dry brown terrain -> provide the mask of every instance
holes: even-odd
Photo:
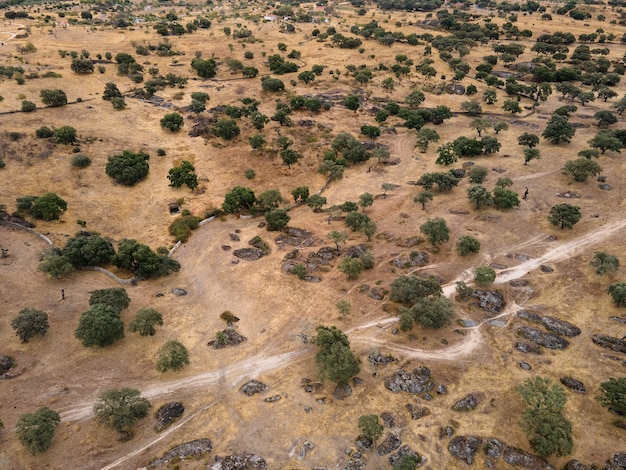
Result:
[[[599,160],[612,191],[601,191],[593,178],[578,184],[560,170],[598,132],[592,114],[611,105],[598,100],[578,109],[570,121],[582,124],[570,145],[540,144],[541,158],[525,165],[517,137],[525,131],[540,134],[553,111],[565,103],[556,91],[534,111],[513,118],[500,108],[506,93],[498,90],[498,103],[482,109],[512,123],[499,136],[501,152],[471,160],[504,173],[490,172],[485,185],[490,190],[499,176],[509,176],[517,193],[529,187],[529,199],[513,210],[475,209],[466,197],[467,179],[450,193],[437,194],[424,211],[412,201],[419,188],[406,184],[428,171],[438,171],[435,143],[423,154],[414,149],[415,131],[399,127],[397,135],[385,134],[376,140],[387,145],[401,164],[367,169],[373,162],[352,166],[323,192],[329,206],[353,199],[367,191],[377,196],[366,212],[379,228],[371,241],[352,231],[347,246],[364,242],[375,256],[376,267],[352,282],[333,265],[320,283],[307,283],[281,271],[284,252],[272,241],[277,234],[258,227],[261,217],[248,220],[227,216],[204,225],[173,255],[182,265],[180,273],[127,288],[133,302],[121,315],[126,325],[140,307],[152,307],[162,312],[165,324],[152,338],[131,334],[107,348],[84,348],[73,334],[92,290],[119,286],[101,273],[79,271],[66,280],[52,280],[37,270],[40,252],[48,246],[33,235],[0,225],[0,246],[9,249],[9,258],[0,259],[0,354],[15,358],[19,376],[0,382],[0,469],[42,468],[127,469],[142,467],[175,445],[201,437],[211,438],[215,450],[202,460],[180,463],[180,468],[203,468],[216,457],[241,451],[261,453],[271,469],[339,468],[358,433],[358,417],[370,413],[392,412],[402,441],[428,459],[424,469],[465,468],[447,450],[448,439],[439,439],[439,429],[452,423],[458,435],[492,436],[530,452],[526,436],[517,424],[524,405],[514,388],[533,373],[554,379],[570,375],[587,384],[587,394],[568,393],[565,415],[573,422],[574,446],[572,456],[548,459],[558,469],[572,458],[598,465],[624,447],[624,431],[610,425],[613,417],[593,399],[601,382],[624,374],[623,357],[613,360],[590,341],[593,334],[626,335],[626,327],[608,319],[621,313],[604,292],[607,285],[624,279],[624,267],[615,274],[599,277],[589,263],[595,251],[607,251],[625,261],[626,164],[620,154],[608,151]],[[381,89],[382,73],[365,86],[369,102],[355,114],[340,106],[319,113],[295,112],[292,120],[311,119],[331,130],[281,128],[305,157],[289,170],[273,152],[253,152],[246,139],[257,132],[247,120],[240,120],[241,135],[232,142],[188,137],[192,116],[178,135],[162,131],[158,122],[169,110],[127,97],[128,109],[118,112],[100,98],[106,82],[114,81],[123,93],[136,86],[110,63],[103,74],[75,75],[58,49],[135,54],[134,44],[157,44],[160,40],[149,23],[129,29],[39,26],[36,20],[3,21],[0,65],[21,65],[28,71],[54,70],[63,78],[0,81],[1,143],[6,167],[0,170],[0,202],[13,212],[16,197],[53,191],[67,201],[68,209],[59,222],[36,221],[37,229],[60,247],[79,229],[76,219],[87,220],[87,228],[115,240],[134,238],[153,247],[171,247],[169,203],[184,197],[184,208],[198,215],[221,205],[227,192],[235,185],[250,186],[256,194],[277,187],[286,198],[294,187],[308,185],[312,193],[323,187],[326,179],[315,170],[337,132],[347,131],[358,137],[361,124],[376,124],[369,110],[378,99],[402,101],[413,88],[441,82],[439,76],[428,81],[416,73],[397,81],[394,92]],[[419,64],[425,47],[364,41],[364,54],[309,40],[315,25],[296,23],[296,34],[281,34],[277,23],[253,24],[221,5],[210,29],[168,39],[181,56],[135,56],[148,67],[191,77],[185,89],[167,88],[157,94],[176,107],[188,106],[192,91],[206,91],[212,96],[206,107],[235,103],[248,96],[260,100],[263,114],[273,115],[276,99],[305,93],[348,92],[361,86],[345,74],[346,64],[392,65],[396,54],[405,53]],[[398,276],[410,271],[392,267],[391,259],[416,249],[429,251],[430,263],[417,271],[444,278],[446,292],[452,294],[456,280],[472,281],[474,268],[495,262],[508,266],[495,281],[508,302],[499,327],[489,325],[483,310],[459,303],[459,316],[473,319],[479,326],[463,330],[458,324],[436,331],[416,328],[410,333],[391,334],[397,326],[397,306],[387,300],[375,301],[359,291],[362,284],[388,286]],[[336,325],[346,332],[362,362],[362,382],[346,400],[333,399],[334,384],[328,382],[311,395],[299,386],[303,377],[315,378],[315,346],[302,344],[299,334],[313,335],[317,324]],[[90,410],[99,393],[111,387],[134,387],[150,400],[154,410],[172,400],[182,401],[187,409],[180,421],[158,435],[152,416],[139,422],[133,440],[118,443],[115,432],[96,424]],[[232,55],[268,74],[262,53],[276,54],[278,41],[302,52],[303,71],[315,63],[343,71],[337,82],[326,71],[310,85],[288,85],[294,74],[282,76],[288,91],[278,95],[263,93],[259,79],[233,79],[223,61]],[[518,308],[527,308],[572,322],[583,330],[566,350],[526,356],[515,349]],[[401,366],[408,369],[421,365],[431,368],[434,382],[445,385],[449,392],[425,403],[433,413],[413,422],[405,406],[417,397],[388,392],[382,381]],[[13,431],[19,416],[45,405],[60,412],[62,420],[49,450],[33,457],[21,446]],[[391,30],[439,33],[415,26],[426,14],[371,11],[361,18],[347,5],[337,9],[329,24],[347,36],[352,25],[375,19]],[[150,176],[132,188],[114,184],[103,172],[108,156],[126,149],[150,153]],[[546,31],[592,32],[600,26],[620,37],[625,28],[595,20],[602,7],[589,7],[594,11],[590,26],[556,15],[551,23],[519,14],[518,28],[530,28],[536,36]],[[290,225],[312,231],[317,244],[300,248],[305,255],[328,243],[329,230],[346,230],[341,221],[327,222],[327,215],[302,206],[290,211]],[[80,170],[71,167],[71,147],[47,145],[33,135],[41,125],[76,127],[82,152],[93,160],[90,167]],[[10,325],[11,319],[24,307],[44,310],[50,317],[49,333],[22,345]],[[419,234],[419,225],[435,215],[445,218],[451,230],[450,241],[435,252],[426,242],[415,248],[401,247],[401,241]],[[160,373],[155,370],[155,351],[168,339],[180,340],[189,350],[191,364],[180,371]],[[206,345],[224,325],[218,315],[228,309],[241,318],[237,330],[249,340],[238,347],[214,350]],[[184,159],[193,162],[200,177],[201,191],[169,188],[167,170]],[[551,227],[546,218],[551,206],[562,201],[579,205],[584,218],[569,231]],[[257,234],[269,242],[273,252],[259,261],[234,263],[235,257],[221,246],[243,247]],[[487,85],[467,77],[463,84],[475,83],[479,91],[473,98],[427,93],[423,108],[444,104],[457,113],[466,99],[480,98]],[[458,115],[436,128],[442,143],[473,134],[468,116]],[[196,51],[219,62],[216,80],[197,80],[189,65]],[[61,87],[72,104],[59,109],[41,108],[39,90]],[[451,411],[452,404],[471,391],[483,393],[479,408],[466,414]],[[221,30],[246,24],[260,42],[243,47]],[[456,239],[469,234],[481,241],[481,253],[463,258],[455,251]],[[366,358],[374,347],[397,358],[397,363],[374,369]],[[248,398],[237,390],[249,379],[261,379],[270,391]],[[491,45],[476,47],[466,59],[474,69],[491,50]],[[369,452],[366,469],[391,468],[386,457]],[[39,106],[35,113],[7,113],[20,109],[20,93]],[[623,58],[626,45],[610,43],[610,60]],[[341,316],[334,304],[343,298],[351,303],[351,315]],[[297,457],[304,439],[316,445],[302,461]],[[264,131],[271,149],[277,123],[271,122]],[[17,48],[31,41],[38,51],[20,56]],[[440,74],[453,74],[434,52],[433,57]],[[580,193],[580,199],[566,200],[555,195],[569,190]],[[381,183],[400,185],[382,198]],[[10,143],[7,132],[25,132],[23,139]],[[514,289],[507,281],[525,279],[529,286]],[[520,60],[531,60],[531,37]],[[170,293],[175,286],[188,290],[181,298]],[[263,397],[282,394],[279,402],[265,403]],[[29,38],[10,37],[28,26]],[[243,177],[247,167],[257,172],[253,181]],[[532,364],[531,372],[520,369],[520,360]],[[254,60],[244,61],[243,52],[254,51]],[[553,273],[542,273],[541,263],[555,268]],[[528,255],[526,263],[506,255]],[[240,243],[228,236],[239,229]],[[168,155],[159,158],[155,149],[164,148]],[[499,459],[496,468],[513,468]],[[620,99],[626,85],[616,87]],[[475,466],[484,466],[482,452]]]

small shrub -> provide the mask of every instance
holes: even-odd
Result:
[[[220,319],[221,319],[229,325],[231,324],[239,321],[239,318],[232,313],[231,311],[227,310],[220,314]]]
[[[21,110],[26,113],[33,112],[36,110],[36,104],[30,101],[24,100],[21,105]]]
[[[157,155],[160,156],[166,156],[166,150],[162,148],[158,148],[156,151]]]
[[[184,215],[178,218],[171,223],[169,229],[170,234],[175,237],[176,241],[186,242],[191,235],[192,230],[197,228],[201,219],[200,217],[189,215]]]
[[[9,137],[11,141],[16,141],[20,140],[23,136],[23,134],[19,132],[9,132]]]
[[[335,305],[337,308],[340,314],[345,315],[351,314],[350,313],[351,309],[351,305],[349,301],[345,300],[339,300]]]
[[[254,179],[256,175],[255,171],[252,169],[246,169],[244,174],[247,179]]]
[[[174,370],[178,370],[190,363],[187,349],[183,344],[177,341],[167,341],[158,351],[157,370],[160,372],[164,372],[171,369]]]
[[[80,154],[77,154],[73,156],[71,161],[71,165],[76,168],[85,168],[91,164],[91,162],[90,158],[84,155]]]
[[[299,279],[303,280],[306,274],[306,267],[302,265],[297,265],[290,268],[289,268],[288,272],[291,274],[297,275]]]
[[[41,138],[49,138],[53,137],[54,133],[53,130],[46,126],[41,127],[35,131],[36,137]]]

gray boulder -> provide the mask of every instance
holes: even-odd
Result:
[[[469,411],[474,409],[478,406],[479,402],[479,398],[474,394],[469,394],[464,397],[456,402],[452,407],[452,410],[457,411]]]
[[[155,417],[157,421],[157,425],[155,425],[154,429],[156,432],[160,432],[167,427],[174,421],[180,417],[183,413],[185,408],[180,402],[171,402],[165,404],[159,408],[155,414]]]
[[[7,372],[13,367],[14,363],[12,359],[8,356],[0,356],[0,374],[3,374]]]
[[[529,340],[534,342],[539,345],[551,349],[563,349],[570,345],[568,341],[558,336],[543,332],[540,330],[535,328],[523,326],[517,329],[518,334]]]
[[[451,454],[458,459],[465,461],[468,465],[472,465],[474,461],[474,457],[479,449],[482,442],[480,438],[472,436],[457,436],[448,444],[448,449]]]
[[[503,309],[506,304],[502,292],[494,291],[477,289],[473,292],[472,296],[477,299],[477,303],[480,308],[489,312],[494,313],[499,313]]]
[[[491,458],[499,458],[502,454],[506,446],[506,444],[502,442],[495,438],[490,438],[485,441],[483,448],[486,455]]]
[[[216,457],[216,463],[209,467],[212,470],[266,470],[268,467],[263,457],[257,454],[249,453],[238,454],[229,456],[222,458]]]
[[[586,389],[583,383],[584,382],[582,382],[571,377],[563,377],[559,379],[561,380],[560,381],[563,385],[572,390],[579,393],[586,393]]]
[[[626,469],[626,453],[617,453],[609,460],[609,464],[621,470],[622,469]]]
[[[260,393],[267,390],[267,386],[263,383],[259,381],[255,380],[250,380],[241,387],[240,391],[248,396],[251,396],[255,394]]]
[[[233,251],[233,255],[239,258],[249,261],[253,261],[257,260],[266,255],[266,253],[264,250],[254,247],[252,248],[246,248],[238,249]]]
[[[407,445],[402,445],[394,454],[389,457],[389,463],[393,466],[397,465],[400,461],[405,455],[409,455],[415,459],[418,463],[416,468],[418,468],[423,464],[423,460],[418,453],[414,451]]]
[[[544,316],[542,320],[543,325],[549,330],[557,334],[570,337],[578,336],[581,332],[580,328],[573,324],[566,321],[557,319],[552,317]]]
[[[385,455],[390,453],[397,449],[401,446],[402,442],[398,436],[394,434],[389,433],[384,441],[377,447],[376,452],[379,455]]]
[[[626,342],[619,339],[604,335],[593,335],[592,338],[593,343],[601,347],[617,352],[626,353]]]
[[[147,468],[152,468],[162,464],[166,464],[172,460],[178,460],[201,457],[212,450],[212,445],[210,440],[206,438],[201,438],[182,444],[171,449],[164,454],[159,458],[149,463]]]
[[[553,466],[549,465],[545,460],[535,455],[526,452],[512,446],[508,446],[504,452],[503,457],[506,462],[512,465],[532,470],[555,470]]]
[[[419,367],[410,372],[401,369],[395,372],[392,376],[385,380],[385,387],[395,393],[398,393],[402,391],[415,394],[425,391],[431,382],[430,377],[430,369],[423,367]]]
[[[571,460],[565,465],[564,470],[593,470],[592,467],[588,466],[585,465],[576,460]]]

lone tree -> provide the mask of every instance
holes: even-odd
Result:
[[[26,308],[21,310],[17,316],[11,321],[11,325],[22,342],[27,343],[29,339],[37,335],[44,336],[49,328],[48,315],[44,312],[39,310],[28,308]]]
[[[348,96],[347,96],[344,102],[344,106],[348,109],[355,112],[356,113],[360,106],[360,101],[358,96],[356,95],[350,95]]]
[[[71,126],[63,126],[56,129],[53,132],[55,142],[60,144],[69,145],[75,143],[77,139],[77,132],[75,128]]]
[[[277,230],[281,230],[290,222],[290,217],[285,209],[275,208],[269,210],[265,212],[264,217],[266,221],[267,225],[267,230],[272,231]]]
[[[134,153],[126,150],[121,154],[115,155],[108,157],[108,161],[105,170],[107,175],[114,179],[116,183],[128,186],[132,186],[146,178],[149,171],[149,165],[147,162],[150,156],[143,152]]]
[[[156,325],[163,326],[163,319],[161,313],[154,309],[148,308],[141,308],[135,315],[135,316],[129,325],[129,331],[138,333],[142,336],[153,336],[156,332]]]
[[[518,143],[520,146],[524,146],[532,149],[538,145],[540,140],[538,135],[526,132],[517,137]]]
[[[424,153],[427,151],[429,143],[439,141],[440,137],[438,133],[434,130],[427,127],[423,127],[417,131],[416,146],[419,148],[420,152]]]
[[[318,346],[318,351],[316,355],[316,362],[321,380],[328,379],[340,385],[345,385],[360,372],[360,366],[359,361],[350,348],[350,344],[346,335],[340,330],[334,326],[329,327],[320,325],[316,329],[317,335],[314,340],[314,344]]]
[[[425,223],[420,226],[420,230],[427,238],[429,242],[433,245],[437,245],[438,243],[447,242],[449,238],[450,231],[447,225],[445,220],[441,218],[435,218],[431,219],[428,219]]]
[[[626,307],[626,283],[622,282],[614,283],[609,285],[606,291],[610,295],[614,302],[617,307]]]
[[[331,240],[336,244],[336,249],[339,250],[339,244],[341,243],[345,244],[346,241],[348,237],[346,236],[348,235],[343,232],[341,232],[334,230],[330,232],[329,231],[328,238]]]
[[[465,256],[471,253],[475,254],[479,252],[481,244],[478,240],[468,235],[460,237],[457,243],[457,250],[461,256]]]
[[[46,407],[41,407],[35,413],[29,414],[24,414],[20,416],[16,425],[16,432],[20,442],[32,455],[46,450],[50,447],[56,427],[60,422],[60,417],[57,412]]]
[[[493,283],[496,278],[496,274],[495,270],[489,267],[477,267],[475,271],[475,275],[474,280],[477,285],[488,285]]]
[[[562,415],[562,409],[567,401],[567,396],[562,386],[558,385],[547,378],[537,376],[528,379],[521,385],[517,387],[517,391],[527,404],[527,408],[524,412],[520,421],[520,425],[526,433],[533,449],[538,455],[544,457],[554,454],[561,456],[570,454],[573,446],[571,423]]]
[[[64,91],[60,89],[44,89],[40,91],[40,96],[42,103],[49,107],[61,107],[66,105],[68,101],[66,95]]]
[[[419,193],[414,197],[413,201],[422,205],[422,210],[426,210],[426,203],[433,200],[433,194],[432,192],[428,190],[424,190]]]
[[[217,121],[213,129],[213,133],[218,137],[220,137],[226,140],[232,140],[240,134],[240,129],[234,119],[221,118]]]
[[[245,209],[250,209],[255,204],[256,200],[255,193],[250,189],[245,187],[237,186],[225,195],[224,203],[222,204],[222,208],[225,212],[230,213],[240,212]]]
[[[166,114],[160,121],[160,124],[163,129],[168,130],[172,132],[178,132],[182,128],[184,124],[184,120],[183,116],[176,112]]]
[[[610,378],[609,380],[600,384],[600,391],[598,396],[596,396],[596,400],[604,407],[606,407],[610,411],[621,416],[626,416],[626,378],[614,379],[616,378]]]
[[[169,187],[179,188],[183,185],[187,185],[192,190],[196,189],[198,186],[197,174],[195,172],[195,168],[189,161],[183,160],[179,166],[171,168],[169,171],[168,178],[170,181]]]
[[[563,169],[568,173],[578,182],[584,182],[590,176],[594,176],[600,174],[602,170],[601,166],[594,161],[583,157],[581,157],[575,160],[571,160],[567,161]]]
[[[602,275],[608,272],[616,272],[620,266],[619,259],[616,257],[603,252],[595,252],[593,260],[589,263],[596,268],[596,273]]]
[[[359,429],[362,435],[371,440],[375,442],[382,436],[384,429],[377,414],[373,414],[371,415],[363,415],[359,417],[358,424]]]
[[[524,151],[524,165],[526,165],[531,161],[535,159],[540,159],[541,157],[539,149],[531,148],[525,148]]]
[[[467,191],[467,196],[470,201],[474,203],[477,210],[484,206],[489,206],[493,204],[493,198],[487,189],[480,185],[476,185],[471,187]]]
[[[562,203],[556,205],[551,208],[548,220],[552,225],[558,226],[562,229],[567,228],[572,229],[575,224],[580,220],[582,216],[580,212],[580,208],[566,203]]]
[[[157,352],[157,362],[156,367],[159,372],[164,372],[171,369],[174,370],[178,370],[190,363],[187,349],[183,344],[177,341],[171,340],[165,343]]]
[[[105,88],[102,96],[103,100],[107,100],[110,101],[114,99],[115,98],[123,98],[123,96],[115,83],[109,82],[105,84]]]
[[[120,312],[113,307],[106,305],[98,304],[91,309],[82,313],[79,321],[79,325],[75,331],[75,337],[81,341],[84,347],[98,346],[103,347],[111,344],[115,341],[124,337],[124,325],[120,318]]]
[[[139,391],[131,388],[124,388],[120,389],[109,389],[101,394],[95,404],[93,410],[97,422],[113,429],[120,433],[120,440],[128,440],[132,438],[132,428],[140,418],[147,416],[150,406],[150,402],[146,399],[141,397]]]
[[[574,135],[576,130],[569,122],[568,117],[554,114],[551,118],[542,134],[543,137],[553,144],[565,143],[569,143]]]
[[[130,303],[130,298],[124,288],[106,288],[93,291],[91,294],[89,301],[90,306],[103,305],[109,306],[114,308],[119,312],[120,312],[128,307]]]
[[[38,197],[33,203],[29,211],[32,216],[38,219],[49,221],[58,220],[67,209],[67,202],[61,198],[55,193],[50,192]]]
[[[407,331],[413,327],[414,323],[418,323],[425,328],[432,329],[439,329],[450,324],[455,312],[453,302],[449,299],[445,297],[430,298],[419,298],[411,308],[401,308],[400,313],[400,330]]]

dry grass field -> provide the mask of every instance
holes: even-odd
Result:
[[[624,375],[624,356],[596,347],[590,337],[599,333],[622,338],[626,326],[608,319],[624,315],[604,292],[609,283],[624,281],[624,269],[600,277],[589,263],[595,251],[606,251],[626,263],[626,165],[620,153],[608,151],[597,160],[612,190],[600,191],[593,176],[581,184],[562,172],[565,162],[575,157],[598,131],[593,114],[608,108],[626,93],[623,79],[615,99],[579,105],[570,122],[580,124],[570,145],[540,143],[541,158],[525,165],[517,137],[524,132],[541,133],[554,110],[568,103],[555,90],[548,100],[513,117],[501,109],[507,94],[501,89],[493,107],[481,102],[485,117],[494,116],[510,124],[499,136],[501,151],[471,160],[490,169],[485,186],[491,190],[499,177],[511,177],[516,193],[529,189],[529,199],[507,212],[491,207],[476,210],[467,198],[467,177],[453,191],[439,194],[423,209],[412,200],[421,188],[406,183],[427,172],[446,170],[435,164],[437,146],[461,136],[476,137],[469,116],[458,114],[435,128],[442,138],[422,154],[415,147],[415,134],[392,115],[384,126],[396,126],[397,134],[384,133],[376,141],[388,146],[397,165],[378,165],[374,160],[348,167],[342,180],[331,182],[323,193],[330,207],[372,192],[376,201],[364,211],[378,225],[372,241],[304,205],[291,210],[289,226],[310,230],[316,243],[298,248],[305,255],[333,242],[326,237],[330,230],[347,231],[347,246],[365,242],[376,263],[353,282],[338,270],[336,258],[317,284],[283,273],[282,263],[287,251],[272,241],[278,234],[258,227],[263,218],[242,219],[228,214],[200,227],[172,256],[182,265],[179,273],[126,287],[132,303],[121,315],[126,325],[140,308],[153,307],[163,314],[164,324],[151,338],[127,332],[125,338],[106,348],[86,348],[73,336],[81,313],[89,308],[90,291],[119,285],[99,272],[81,271],[56,281],[37,270],[40,253],[49,246],[31,234],[0,224],[0,247],[8,249],[9,256],[0,260],[0,354],[15,359],[14,378],[0,381],[0,469],[139,469],[175,445],[205,436],[213,442],[213,451],[200,460],[179,462],[177,468],[204,468],[218,456],[250,451],[264,456],[270,469],[342,468],[347,449],[356,449],[359,416],[389,412],[396,418],[393,433],[427,460],[423,467],[434,470],[467,467],[448,453],[449,438],[440,439],[440,429],[451,425],[458,435],[493,437],[530,452],[529,442],[518,424],[524,405],[514,388],[534,374],[553,379],[572,376],[586,384],[587,394],[567,393],[566,417],[572,422],[574,446],[571,456],[547,458],[559,470],[571,459],[600,464],[625,447],[625,430],[610,425],[614,417],[595,400],[600,382]],[[389,47],[364,39],[362,51],[337,48],[311,38],[312,29],[332,26],[349,37],[351,26],[375,20],[389,30],[413,33],[449,34],[420,26],[427,13],[384,12],[371,6],[363,17],[351,5],[336,5],[326,24],[295,23],[295,34],[281,33],[278,22],[253,22],[243,17],[270,12],[258,3],[241,11],[221,2],[209,11],[205,5],[137,8],[138,15],[176,11],[183,24],[201,14],[214,13],[212,28],[167,39],[180,56],[135,55],[135,46],[162,42],[148,21],[125,29],[75,24],[44,25],[31,6],[32,19],[4,20],[0,26],[0,66],[23,66],[25,73],[54,71],[62,77],[0,81],[0,147],[6,167],[0,169],[0,203],[13,213],[16,197],[55,192],[69,204],[60,221],[35,221],[38,230],[60,247],[80,229],[75,220],[86,220],[87,228],[115,241],[131,237],[152,247],[173,247],[168,204],[184,198],[183,208],[198,216],[221,205],[227,192],[236,185],[251,187],[257,194],[275,187],[287,198],[294,187],[305,185],[316,193],[327,181],[316,169],[337,133],[348,132],[359,138],[361,124],[376,125],[371,108],[387,101],[401,102],[413,90],[448,83],[453,73],[434,50],[432,58],[439,75],[428,80],[415,72],[395,81],[395,89],[387,92],[379,85],[390,73],[377,73],[366,86],[347,75],[346,65],[391,66],[397,53],[421,62],[425,47],[398,43]],[[503,292],[507,306],[494,327],[480,308],[462,302],[450,328],[395,333],[399,306],[387,298],[377,302],[362,292],[362,285],[388,287],[396,277],[411,272],[439,277],[450,294],[457,280],[471,281],[474,267],[504,264],[493,287]],[[271,117],[277,102],[299,94],[349,93],[362,88],[366,100],[356,113],[337,105],[316,114],[301,110],[292,113],[293,126],[280,128],[304,157],[289,169],[275,152],[276,122],[271,121],[263,132],[269,144],[263,153],[252,149],[246,139],[257,132],[246,118],[238,121],[242,133],[232,141],[187,136],[195,117],[185,109],[194,90],[210,94],[207,106],[236,105],[247,96],[260,101],[260,111]],[[117,74],[115,63],[104,64],[105,73],[76,75],[58,51],[85,50],[91,54],[130,53],[145,67],[190,77],[184,89],[166,88],[157,93],[171,109],[127,96],[125,111],[116,111],[101,97],[106,82],[115,82],[123,94],[140,86]],[[333,399],[334,384],[327,381],[313,394],[301,388],[302,378],[316,378],[315,346],[301,342],[300,334],[314,335],[317,324],[335,325],[346,332],[361,362],[361,380],[349,398]],[[113,387],[134,387],[153,403],[150,416],[138,422],[133,440],[118,443],[115,432],[96,423],[90,411],[100,392]],[[553,14],[552,22],[519,13],[517,27],[534,31],[518,61],[531,61],[535,37],[546,32],[590,33],[601,27],[617,35],[607,59],[617,61],[625,57],[624,26],[608,24],[617,14],[609,6],[587,6],[594,18],[584,22]],[[571,322],[583,330],[566,349],[525,355],[514,348],[521,320],[514,315],[522,307]],[[224,61],[231,57],[258,68],[261,76],[270,74],[265,57],[279,52],[279,42],[301,52],[301,71],[317,64],[327,67],[310,85],[289,83],[298,74],[284,74],[285,93],[264,93],[259,78],[244,79],[230,73]],[[45,405],[59,412],[62,419],[48,451],[32,457],[20,443],[14,431],[19,416]],[[431,368],[434,383],[446,385],[448,393],[432,399],[388,392],[382,381],[401,367],[409,370],[421,365]],[[125,150],[149,153],[149,177],[133,187],[117,185],[104,173],[107,157]],[[34,136],[35,128],[66,126],[77,129],[80,148],[93,162],[85,170],[71,167],[72,146],[54,145]],[[46,335],[21,344],[11,327],[11,320],[23,307],[47,311],[51,327]],[[427,242],[407,248],[401,242],[420,233],[419,226],[432,217],[444,217],[451,231],[450,240],[435,251]],[[156,350],[167,340],[178,340],[188,348],[191,363],[180,371],[156,372]],[[239,346],[215,350],[206,345],[224,325],[218,315],[228,309],[240,318],[236,328],[248,340]],[[473,97],[425,92],[424,108],[446,105],[456,114],[465,100],[480,100],[488,85],[467,76],[461,83],[479,88]],[[570,230],[561,230],[546,221],[551,207],[565,201],[581,207],[582,219]],[[199,190],[169,188],[168,170],[185,159],[193,163],[199,178]],[[270,244],[272,253],[258,261],[238,261],[223,245],[242,248],[257,234]],[[181,419],[161,433],[155,433],[153,412],[164,403],[181,400],[186,409]],[[216,79],[201,80],[189,66],[197,51],[219,63]],[[427,251],[431,262],[422,268],[398,269],[390,261],[413,250]],[[38,94],[45,88],[63,88],[70,103],[63,108],[44,108]],[[456,251],[457,238],[471,234],[482,243],[480,253],[462,258]],[[186,117],[180,133],[162,131],[158,120],[176,109]],[[461,414],[450,407],[469,392],[483,396],[476,410]],[[244,44],[224,35],[223,28],[238,29],[246,25],[259,42]],[[266,393],[247,398],[238,388],[252,378],[268,384]],[[366,358],[373,348],[394,356],[398,362],[374,368]],[[465,59],[473,70],[491,50],[492,43],[475,47]],[[388,457],[367,452],[365,469],[391,468]],[[431,415],[413,421],[405,405],[430,407]],[[22,99],[38,103],[35,113],[19,113]],[[340,300],[350,301],[351,313],[342,317],[335,305]],[[298,456],[305,439],[315,444],[302,460]],[[461,317],[473,320],[478,327],[463,329],[457,321]],[[303,118],[316,120],[312,129],[297,125]],[[581,196],[570,200],[556,195],[570,190]],[[486,456],[479,451],[474,465],[482,469]],[[398,185],[383,197],[382,183]],[[28,42],[35,46],[36,52],[19,53]],[[528,281],[524,287],[510,286],[510,279]],[[268,404],[263,398],[279,394],[282,400]],[[246,180],[244,170],[253,168],[257,177]],[[186,297],[171,294],[175,287],[186,289]],[[513,468],[499,458],[493,468]],[[543,273],[538,264],[548,264],[555,272]],[[11,141],[10,132],[24,133],[22,139]],[[520,360],[530,363],[532,371],[521,370]],[[339,81],[327,71],[340,69]],[[612,128],[624,129],[622,116]],[[11,37],[28,29],[28,38]],[[240,241],[230,240],[237,229]]]

